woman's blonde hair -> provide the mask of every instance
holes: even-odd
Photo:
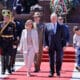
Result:
[[[25,29],[27,25],[28,27],[28,23],[32,22],[30,23],[32,23],[32,28],[34,28],[33,23],[34,22],[30,19],[26,21],[25,24]]]

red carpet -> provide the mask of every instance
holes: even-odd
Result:
[[[63,62],[75,62],[75,51],[73,47],[71,45],[70,47],[66,47],[64,51],[64,53]],[[49,62],[49,59],[48,52],[44,52],[42,56],[42,61],[45,62]]]
[[[16,72],[15,72],[11,75],[10,75],[6,78],[3,80],[54,80],[52,79],[57,80],[70,80],[72,78],[72,74],[74,69],[74,63],[68,63],[64,62],[62,66],[61,76],[62,77],[58,78],[55,73],[54,76],[55,77],[50,78],[48,77],[49,73],[49,63],[47,62],[43,62],[45,63],[42,63],[41,67],[41,71],[38,73],[33,73],[35,72],[30,73],[33,75],[31,77],[27,77],[26,74],[26,67],[24,66]],[[32,70],[33,72],[33,67]]]

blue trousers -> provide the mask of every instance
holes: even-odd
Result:
[[[79,66],[80,68],[80,47],[77,47],[76,50],[76,60],[77,66]]]

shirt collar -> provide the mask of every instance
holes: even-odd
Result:
[[[53,26],[55,24],[56,27],[57,25],[57,21],[56,23],[52,23]]]

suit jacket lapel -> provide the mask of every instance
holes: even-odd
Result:
[[[34,45],[35,34],[34,35],[34,30],[32,30],[31,35],[33,43]]]
[[[56,29],[56,34],[58,32],[59,28],[59,24],[57,22]]]
[[[27,40],[27,30],[25,30],[25,32],[24,36]]]

